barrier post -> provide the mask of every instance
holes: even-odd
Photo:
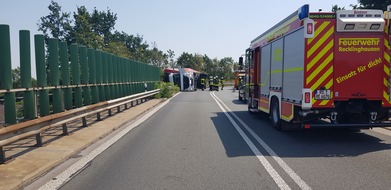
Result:
[[[3,89],[8,90],[12,89],[11,64],[11,57],[10,34],[10,30],[8,25],[0,25],[0,89]],[[4,111],[5,123],[8,124],[15,124],[17,121],[16,116],[15,93],[10,92],[6,92],[4,95]]]
[[[71,61],[71,65],[72,83],[73,85],[77,85],[77,87],[74,88],[74,96],[73,98],[75,107],[78,108],[83,106],[82,91],[80,87],[78,85],[80,85],[80,73],[79,54],[79,49],[77,44],[72,44],[70,45]]]
[[[105,100],[110,100],[110,89],[108,85],[108,54],[104,52],[102,52],[102,74],[103,80],[102,80],[104,84],[105,84],[103,88],[104,88]]]
[[[19,32],[19,36],[20,60],[21,78],[21,82],[22,88],[26,88],[28,91],[23,92],[23,114],[25,119],[32,119],[36,118],[35,107],[35,103],[34,99],[35,95],[34,91],[30,90],[32,86],[31,81],[31,69],[30,36],[30,32],[27,30],[20,30]]]
[[[123,81],[122,78],[123,74],[123,70],[122,68],[123,62],[123,58],[119,57],[118,68],[118,72],[119,84],[120,82],[119,87],[119,97],[123,97],[123,83],[122,85]]]
[[[130,72],[129,70],[131,77],[130,75],[131,89],[131,95],[135,94],[135,83],[134,85],[135,77],[134,68],[135,64],[134,61],[130,61]]]
[[[110,91],[109,89],[110,95],[109,93],[110,99],[115,99],[115,92],[113,82],[113,67],[114,61],[113,57],[115,57],[111,54],[108,54],[108,83],[110,84],[109,87]]]
[[[117,56],[115,56],[115,61],[113,65],[113,70],[115,74],[114,77],[114,82],[116,83],[115,86],[115,98],[119,98],[119,84],[118,86],[119,81],[119,77],[117,73],[119,72],[119,57]]]
[[[50,84],[55,87],[57,87],[52,90],[53,96],[52,105],[53,103],[53,113],[58,113],[63,111],[62,92],[61,94],[62,90],[59,88],[57,88],[59,86],[59,45],[58,39],[50,38],[48,44],[49,55],[50,79]]]
[[[104,87],[102,85],[103,80],[102,61],[102,52],[98,50],[98,51],[95,52],[96,71],[96,76],[97,84],[99,84],[98,88],[99,94],[99,101],[101,102],[105,100]]]
[[[35,52],[36,65],[37,83],[38,87],[39,87],[43,88],[47,86],[47,75],[46,70],[45,53],[44,36],[41,34],[34,36]],[[49,95],[47,90],[43,89],[42,88],[39,92],[39,114],[40,116],[44,116],[49,115]]]
[[[79,50],[80,56],[80,60],[81,78],[81,84],[83,85],[87,85],[89,82],[88,62],[87,53],[87,48],[84,46],[80,46]],[[82,87],[83,91],[83,104],[86,105],[90,105],[91,103],[91,96],[90,89],[88,86],[84,86]]]
[[[90,48],[86,51],[88,51],[88,57],[89,75],[89,84],[93,84],[95,85],[91,86],[91,102],[92,104],[100,102],[99,101],[99,93],[96,84],[96,70],[95,54],[95,50]]]
[[[69,110],[73,108],[72,91],[73,90],[69,87],[70,83],[70,70],[68,49],[67,42],[65,42],[61,41],[60,43],[59,41],[60,62],[61,68],[61,76],[62,86],[68,87],[63,89],[64,94],[63,99],[64,97],[64,108],[67,110]]]

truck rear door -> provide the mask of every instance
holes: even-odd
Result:
[[[367,10],[356,11],[352,10],[337,11],[337,29],[335,36],[334,44],[335,44],[333,73],[334,77],[334,99],[339,100],[356,99],[381,100],[383,96],[384,82],[386,74],[384,70],[384,65],[386,61],[384,59],[384,20],[381,11]]]

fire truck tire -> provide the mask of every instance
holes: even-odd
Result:
[[[272,100],[270,114],[271,121],[274,128],[278,130],[281,130],[281,126],[280,111],[278,99],[274,98]]]
[[[244,100],[243,99],[240,95],[240,91],[238,91],[238,96],[240,101]]]

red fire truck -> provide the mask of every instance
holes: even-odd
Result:
[[[334,13],[317,12],[309,13],[309,6],[305,5],[295,12],[253,40],[246,52],[246,57],[249,93],[248,98],[248,109],[251,113],[260,111],[269,114],[273,125],[277,130],[283,127],[298,126],[305,128],[330,127],[365,128],[391,126],[388,118],[391,114],[390,87],[390,72],[389,13],[381,10],[341,10]]]
[[[246,73],[244,69],[239,69],[235,71],[234,72],[234,87],[237,91],[238,90],[240,85],[242,85],[242,82],[244,82],[245,74]]]

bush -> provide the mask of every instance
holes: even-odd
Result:
[[[155,98],[168,98],[172,97],[175,93],[179,92],[179,87],[174,85],[172,82],[168,83],[165,82],[155,83],[155,89],[160,89],[160,93],[156,95],[155,94]]]

